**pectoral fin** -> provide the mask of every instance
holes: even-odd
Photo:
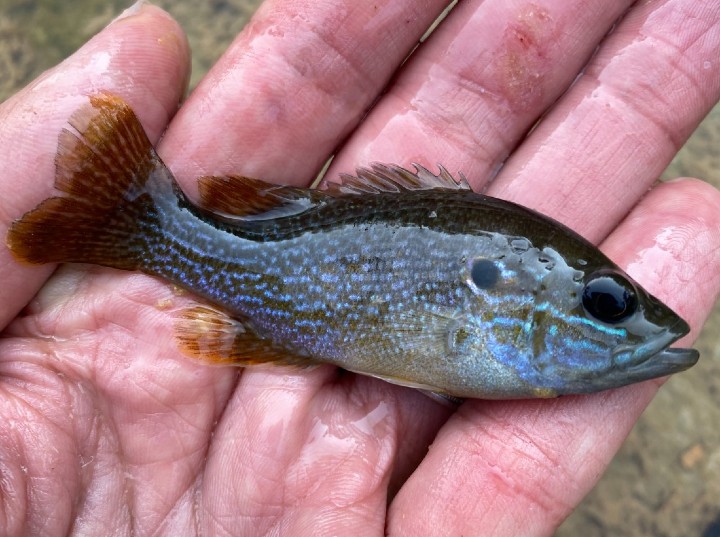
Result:
[[[385,330],[391,330],[403,334],[403,349],[407,351],[424,350],[436,356],[446,356],[455,352],[466,340],[469,334],[465,327],[465,323],[462,316],[453,311],[430,311],[414,311],[410,313],[400,313],[389,322]]]
[[[438,392],[427,390],[421,389],[420,392],[434,401],[448,408],[455,409],[463,403],[465,399],[453,396]]]

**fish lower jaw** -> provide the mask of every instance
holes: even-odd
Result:
[[[629,349],[613,353],[613,361],[616,371],[625,375],[634,382],[665,376],[684,371],[696,363],[700,357],[697,350],[690,348],[661,348],[655,351],[640,347],[634,350]]]

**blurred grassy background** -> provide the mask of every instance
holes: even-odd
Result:
[[[654,535],[660,537],[720,535],[720,527],[713,525],[720,511],[720,407],[720,308],[716,308],[697,343],[703,357],[697,367],[670,380],[642,417],[599,485],[556,533],[561,537],[581,535],[585,537]],[[8,97],[44,70],[64,59],[130,4],[124,0],[0,0],[0,102]],[[209,0],[202,2],[183,0],[156,0],[155,4],[169,11],[185,29],[193,50],[191,88],[195,85],[240,30],[260,2],[256,0]],[[716,107],[671,164],[663,177],[697,176],[720,187],[720,107]]]

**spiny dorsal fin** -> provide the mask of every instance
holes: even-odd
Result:
[[[232,317],[220,310],[209,306],[198,305],[181,310],[175,322],[175,335],[184,354],[210,364],[245,366],[267,363],[305,367],[315,365],[310,359],[293,355],[276,346],[270,341],[259,338],[243,321]]]
[[[459,174],[459,182],[443,166],[438,165],[440,172],[436,175],[420,164],[414,163],[415,172],[393,164],[372,163],[369,168],[365,167],[357,168],[355,176],[348,174],[340,174],[340,183],[326,182],[324,192],[332,195],[347,194],[370,194],[384,192],[398,192],[412,190],[425,190],[439,188],[445,189],[470,190],[470,186],[463,175]]]
[[[202,207],[219,214],[232,218],[255,219],[259,216],[266,218],[273,218],[298,214],[320,203],[327,198],[329,194],[317,190],[272,184],[257,179],[236,175],[226,176],[204,176],[198,179],[198,185]]]

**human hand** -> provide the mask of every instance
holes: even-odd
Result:
[[[11,221],[51,194],[57,134],[87,94],[106,89],[129,100],[154,142],[172,117],[159,151],[191,195],[197,175],[235,172],[284,183],[307,184],[340,141],[351,135],[329,170],[330,177],[371,161],[437,163],[466,174],[476,189],[483,189],[507,154],[513,154],[488,188],[488,193],[522,203],[559,219],[597,243],[635,278],[699,329],[718,291],[718,193],[692,179],[663,185],[637,202],[720,93],[720,67],[705,59],[718,57],[720,36],[711,30],[720,14],[710,3],[676,1],[634,7],[570,89],[526,140],[522,136],[568,86],[610,26],[631,2],[513,5],[504,2],[462,3],[406,67],[356,132],[366,109],[444,2],[321,3],[269,1],[173,119],[186,76],[187,49],[177,26],[152,6],[111,25],[76,55],[0,107],[0,161],[4,162],[1,235]],[[189,300],[164,283],[141,275],[82,266],[62,267],[31,301],[51,269],[21,267],[1,250],[4,339],[0,340],[2,512],[8,534],[124,533],[345,534],[456,535],[547,535],[593,484],[660,383],[651,382],[594,395],[547,401],[468,401],[452,414],[415,392],[326,367],[300,372],[283,368],[229,369],[206,367],[180,356],[172,337],[172,312]]]

